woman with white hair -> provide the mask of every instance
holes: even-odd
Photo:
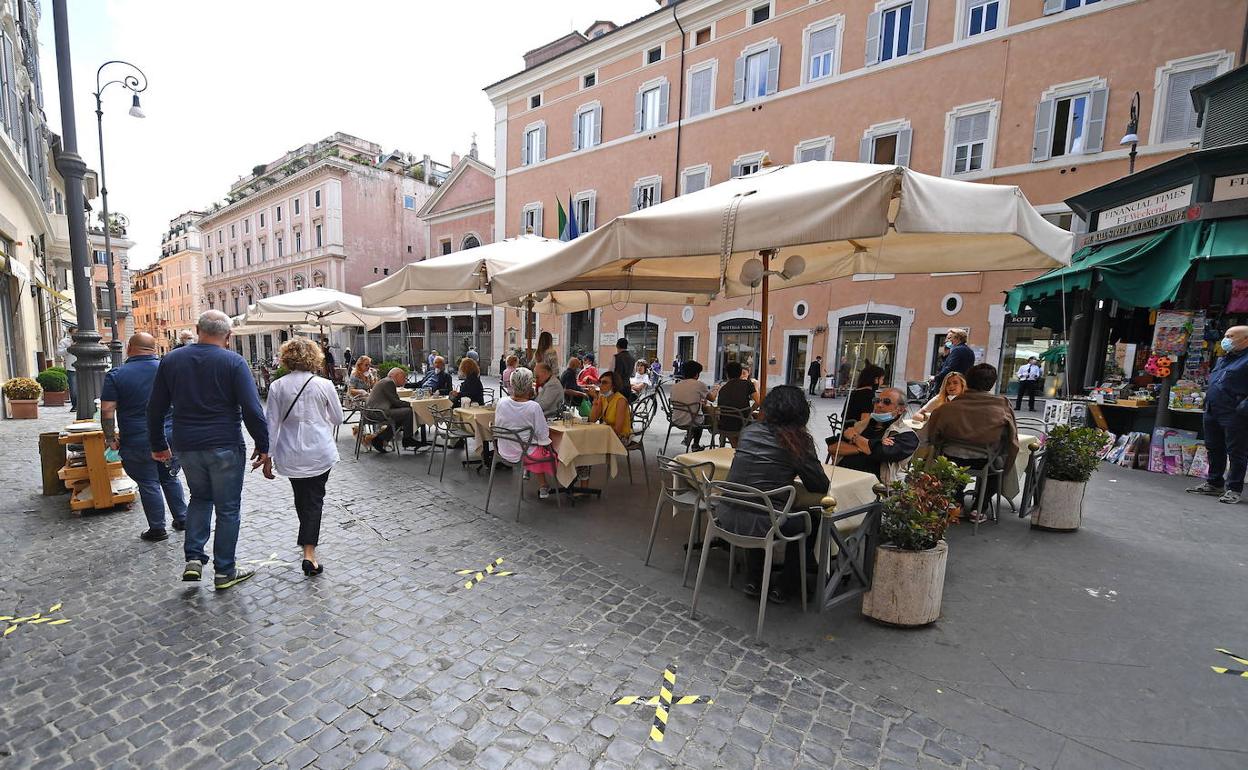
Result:
[[[523,458],[524,471],[542,474],[542,484],[538,496],[543,499],[548,498],[551,492],[551,481],[556,475],[556,456],[551,446],[549,430],[542,407],[535,400],[535,382],[533,372],[527,368],[521,367],[512,372],[510,380],[511,394],[499,400],[495,409],[494,425],[505,429],[530,433],[532,445],[527,456]],[[496,441],[496,449],[502,458],[511,463],[521,462],[521,447],[511,440]]]

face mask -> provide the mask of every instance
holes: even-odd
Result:
[[[896,416],[888,413],[873,413],[869,416],[876,422],[885,423],[893,421]]]
[[[947,340],[944,344],[946,349],[951,349],[954,345],[955,344],[951,341]]]
[[[1220,344],[1225,353],[1229,353],[1233,351],[1234,347],[1233,341],[1229,338],[1224,337],[1220,342]]]

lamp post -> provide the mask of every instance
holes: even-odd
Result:
[[[1128,175],[1133,174],[1137,155],[1139,114],[1140,104],[1140,94],[1137,90],[1134,94],[1131,104],[1126,132],[1120,142],[1120,146],[1130,146],[1129,155],[1129,168]]]
[[[119,367],[123,362],[123,346],[118,334],[118,316],[117,312],[118,296],[116,292],[114,258],[111,249],[111,237],[112,223],[109,215],[107,186],[105,168],[101,94],[109,85],[118,84],[133,93],[132,105],[128,114],[139,119],[145,117],[141,107],[139,94],[147,88],[147,78],[141,69],[131,63],[119,60],[109,60],[97,68],[97,87],[95,93],[96,110],[100,158],[100,187],[107,267],[107,288],[110,299],[109,313],[112,330],[112,338],[109,345],[113,367]],[[111,65],[116,65],[131,70],[120,78],[101,83],[103,71]]]

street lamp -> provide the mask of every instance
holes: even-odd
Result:
[[[100,158],[100,186],[107,266],[107,288],[110,299],[109,314],[112,331],[112,338],[109,344],[113,368],[123,364],[123,346],[118,334],[118,296],[116,292],[114,258],[111,249],[111,237],[112,223],[109,216],[108,197],[105,168],[101,94],[109,85],[118,84],[134,93],[129,114],[137,118],[145,117],[141,107],[139,94],[147,88],[147,78],[141,69],[131,63],[119,60],[109,60],[97,68],[97,87],[95,95]],[[131,70],[120,78],[101,83],[103,71],[111,65],[116,65]]]
[[[1137,90],[1133,97],[1130,108],[1129,119],[1125,134],[1120,142],[1120,146],[1130,146],[1129,156],[1129,175],[1134,173],[1135,162],[1137,155],[1137,147],[1139,140],[1138,132],[1140,99],[1140,94]]]

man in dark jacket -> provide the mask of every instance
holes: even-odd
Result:
[[[402,368],[394,367],[371,390],[365,404],[366,408],[382,410],[393,419],[403,437],[402,441],[404,448],[412,448],[418,445],[413,435],[414,427],[414,413],[410,405],[399,397],[397,390],[406,380],[407,373]],[[385,442],[389,439],[389,429],[387,428],[373,438],[372,447],[381,454],[386,454]]]
[[[941,368],[938,373],[934,376],[931,393],[938,393],[944,379],[951,371],[966,375],[974,364],[974,353],[967,344],[967,330],[958,328],[950,328],[946,335],[945,346],[948,351]]]
[[[810,365],[807,373],[809,377],[809,395],[817,395],[817,388],[819,380],[822,375],[822,357],[817,355]]]
[[[1242,496],[1246,468],[1248,464],[1248,325],[1229,328],[1220,343],[1226,354],[1218,362],[1209,378],[1205,397],[1204,432],[1209,461],[1209,478],[1200,485],[1187,489],[1190,493],[1217,496],[1220,503],[1237,504]]]
[[[613,369],[623,384],[628,385],[636,368],[636,361],[628,349],[629,343],[627,338],[621,337],[616,342],[617,352],[614,359]],[[625,387],[623,395],[631,402],[635,400],[637,395],[631,388]]]
[[[453,388],[453,381],[450,374],[446,372],[446,363],[444,358],[440,356],[434,356],[430,370],[421,382],[420,387],[429,389],[432,393],[448,397]]]

